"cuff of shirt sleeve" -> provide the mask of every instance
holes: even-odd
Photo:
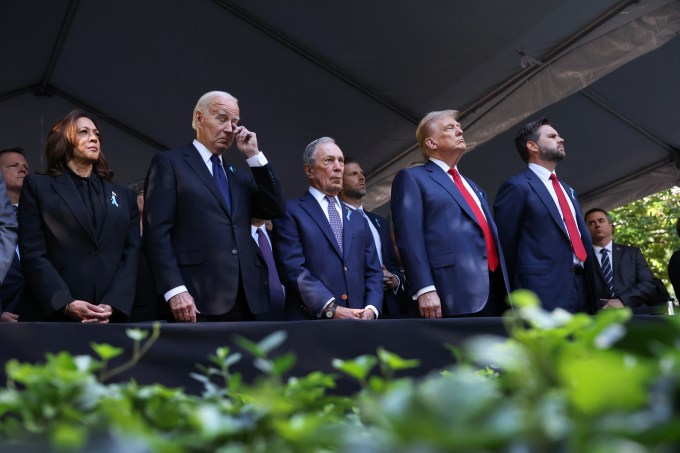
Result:
[[[186,292],[188,291],[186,287],[187,286],[181,285],[170,290],[165,293],[164,294],[164,298],[166,302],[171,298],[176,295],[182,292]]]
[[[268,164],[268,160],[267,159],[261,151],[257,154],[247,159],[246,158],[246,163],[251,167],[259,167],[264,166]]]
[[[379,315],[377,308],[372,305],[368,305],[364,308],[367,309],[371,309],[373,311],[375,315],[375,319],[378,319]]]
[[[436,287],[433,285],[429,285],[419,290],[412,298],[413,300],[417,300],[418,297],[423,294],[428,292],[435,291],[436,291]]]
[[[397,274],[393,274],[396,279],[397,279],[398,283],[392,290],[393,294],[396,296],[401,286],[401,282]]]

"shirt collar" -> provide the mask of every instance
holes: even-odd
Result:
[[[321,203],[322,199],[323,201],[327,195],[316,188],[311,186],[309,188],[309,192],[317,201],[317,202]],[[337,205],[340,206],[339,200],[337,196],[337,195],[332,198],[335,198]]]
[[[204,162],[204,163],[208,164],[213,154],[201,143],[198,140],[194,139],[193,144],[194,146],[198,151],[202,158]],[[222,160],[221,155],[218,155],[219,159],[221,164]]]
[[[451,168],[448,164],[441,160],[431,157],[430,156],[429,160],[441,168],[444,172],[448,173],[449,169],[452,168],[456,169],[457,172],[457,165]]]
[[[528,166],[538,177],[545,181],[549,181],[550,180],[550,176],[552,172],[544,167],[535,163],[529,163]]]
[[[607,249],[609,256],[611,256],[613,247],[613,241],[609,241],[609,243],[603,247],[593,245],[593,249],[594,249],[596,255],[599,255],[601,250],[603,249]]]

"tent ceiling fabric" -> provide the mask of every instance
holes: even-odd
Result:
[[[559,166],[560,175],[591,203],[605,203],[608,208],[678,182],[674,156],[680,146],[677,77],[680,70],[680,5],[678,0],[621,1],[607,0],[443,1],[344,2],[212,0],[165,2],[146,0],[107,2],[22,0],[0,6],[0,58],[6,71],[0,72],[0,147],[23,145],[33,168],[42,168],[42,151],[48,128],[72,107],[83,107],[98,115],[105,139],[103,148],[119,181],[126,183],[144,175],[154,151],[184,145],[194,137],[189,118],[197,98],[206,91],[223,88],[240,99],[242,124],[258,133],[259,143],[280,174],[287,197],[298,196],[307,186],[300,158],[306,144],[322,135],[334,136],[345,153],[358,159],[369,175],[368,207],[386,204],[392,177],[397,170],[420,159],[414,140],[416,123],[427,111],[454,108],[463,111],[468,140],[477,142],[476,148],[462,159],[461,168],[492,195],[503,180],[523,166],[512,146],[512,127],[527,116],[549,115],[567,140],[568,158]],[[242,160],[233,149],[226,160],[242,164]]]

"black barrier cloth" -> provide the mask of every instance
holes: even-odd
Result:
[[[190,373],[198,371],[196,363],[208,364],[208,358],[218,347],[227,346],[233,351],[243,352],[234,342],[234,336],[239,335],[256,342],[273,332],[283,330],[288,334],[288,339],[271,355],[275,356],[291,351],[296,354],[296,364],[289,376],[302,376],[314,371],[335,372],[338,376],[336,393],[349,393],[359,389],[353,381],[331,367],[333,358],[351,359],[363,354],[375,354],[380,346],[407,359],[415,358],[421,360],[418,368],[402,372],[397,376],[422,376],[453,364],[455,360],[445,344],[460,346],[470,337],[481,333],[507,337],[501,318],[468,318],[433,320],[381,320],[373,322],[347,321],[250,322],[234,323],[209,323],[189,325],[162,324],[159,338],[142,360],[129,371],[118,376],[112,381],[123,381],[133,378],[141,384],[159,383],[171,387],[181,387],[188,393],[199,394],[203,389],[202,384],[190,377]],[[86,354],[95,356],[90,346],[90,342],[105,343],[125,348],[124,358],[130,357],[133,342],[124,334],[127,328],[151,328],[145,324],[121,324],[99,325],[64,323],[13,323],[0,325],[0,358],[3,365],[0,375],[3,383],[6,379],[4,364],[12,358],[31,363],[42,362],[46,352],[67,351],[75,355]],[[252,366],[252,358],[244,351],[242,361],[230,369],[241,373],[248,382],[260,373]],[[125,361],[116,359],[111,364],[110,368]]]

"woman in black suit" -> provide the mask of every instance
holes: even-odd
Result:
[[[23,186],[19,211],[20,237],[19,246],[26,287],[30,293],[22,320],[69,320],[87,323],[107,323],[111,321],[126,321],[129,317],[134,297],[140,241],[139,216],[135,195],[130,189],[111,182],[113,175],[101,150],[101,135],[93,119],[83,111],[71,112],[55,124],[48,135],[45,152],[46,166],[45,174],[27,175]]]

